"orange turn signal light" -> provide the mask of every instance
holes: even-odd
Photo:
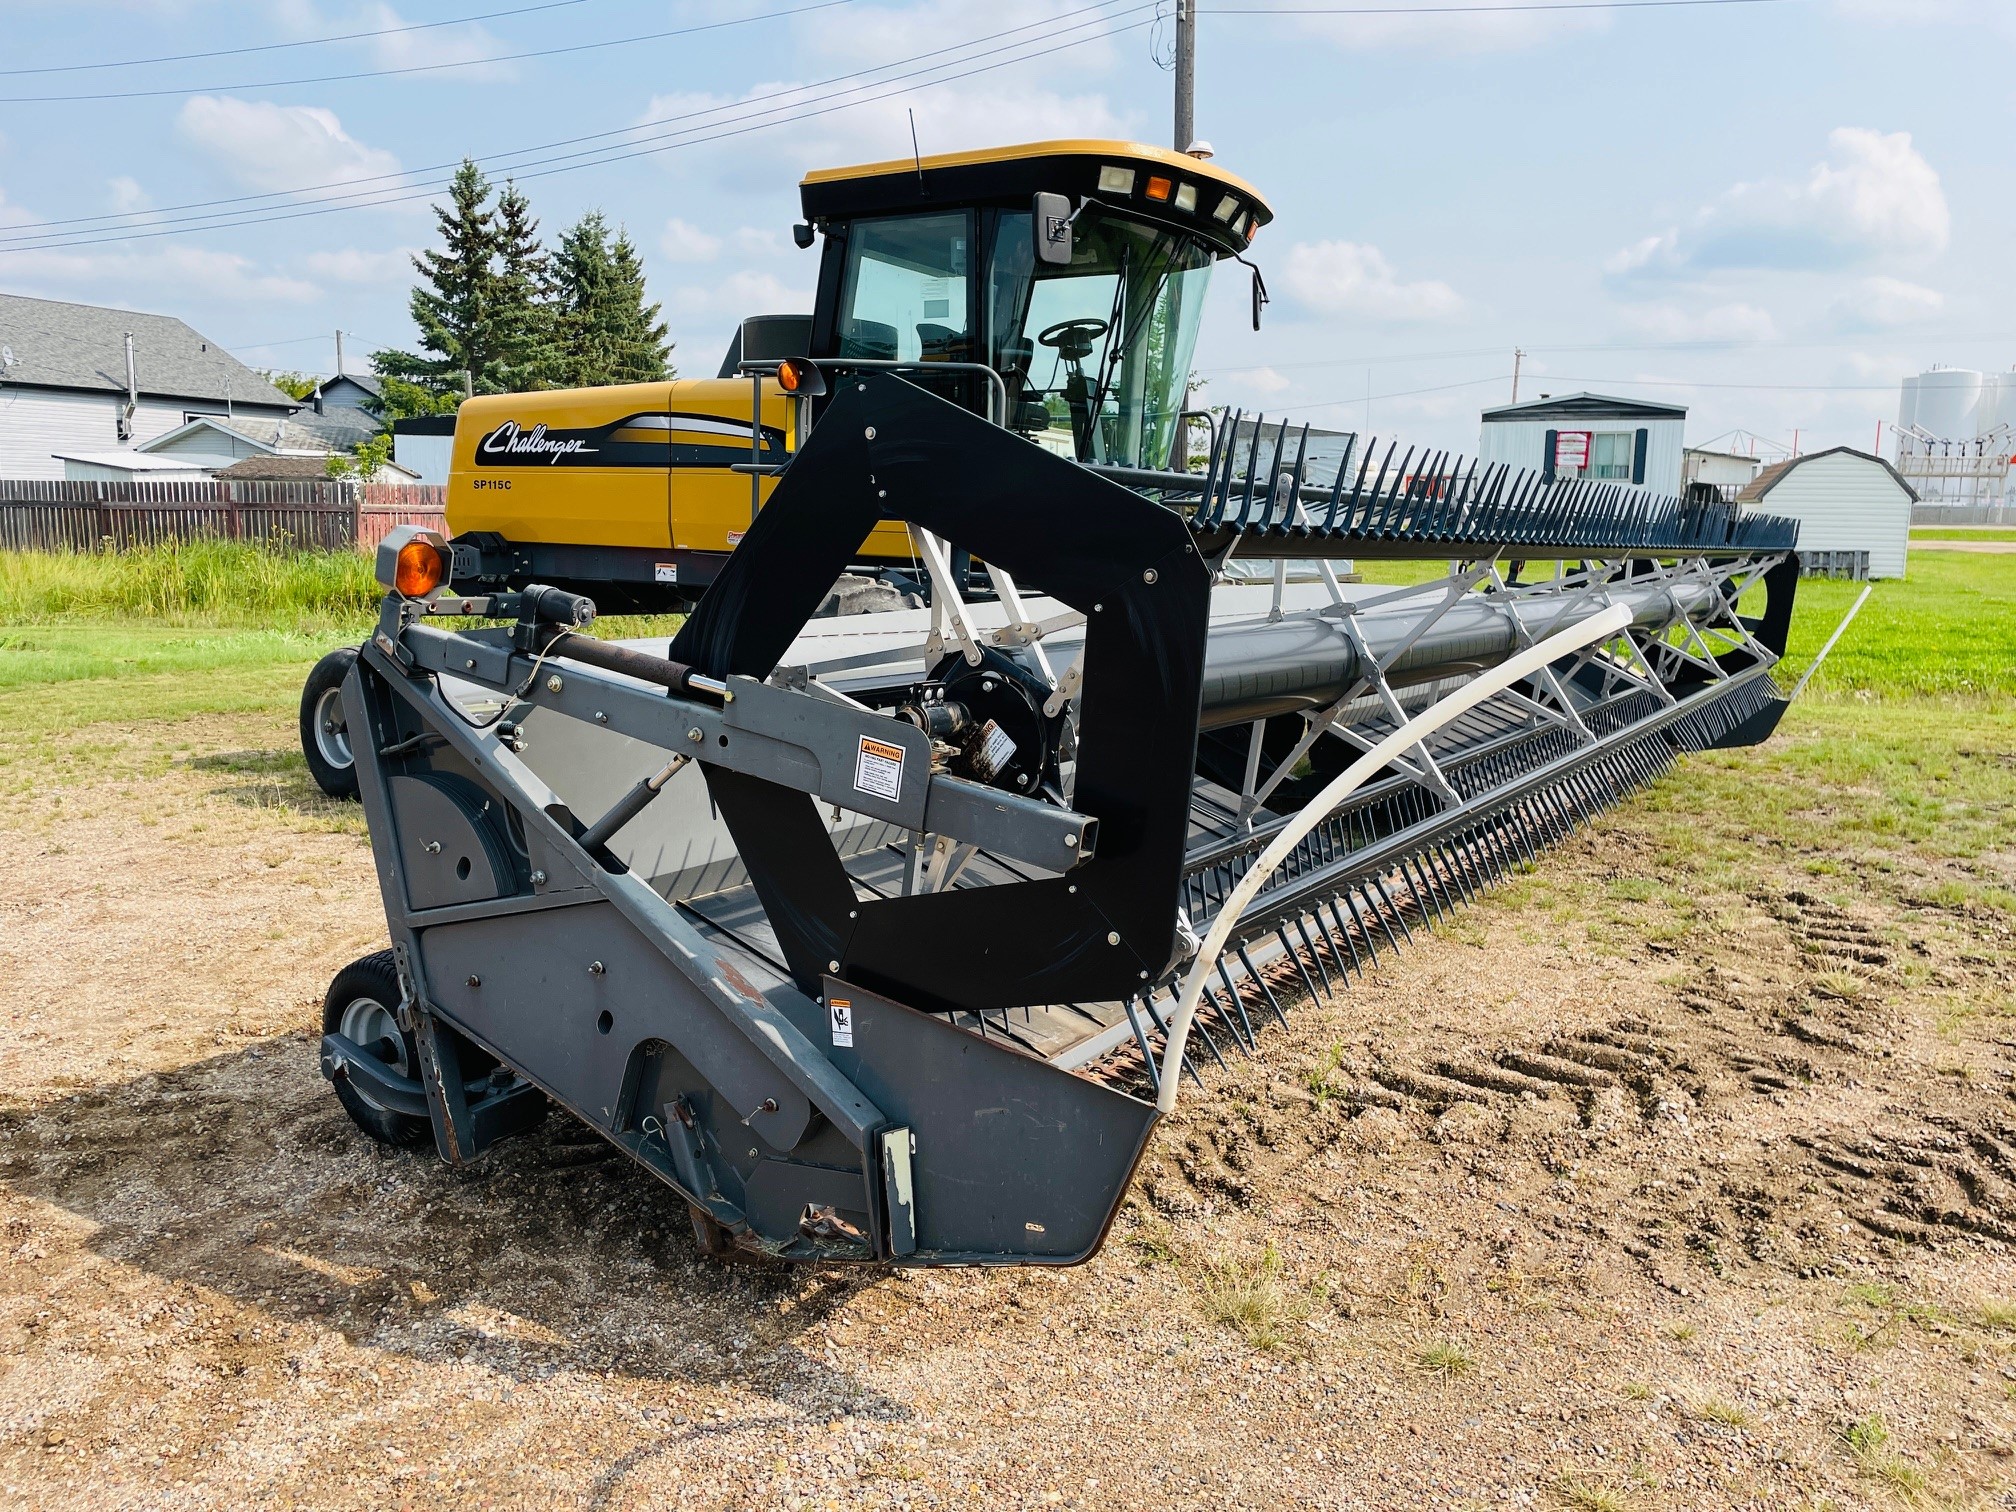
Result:
[[[803,358],[785,358],[779,362],[776,374],[778,384],[785,394],[803,398],[821,397],[826,391],[823,375],[815,364]]]
[[[1166,201],[1170,198],[1173,188],[1173,182],[1170,178],[1150,176],[1146,182],[1145,194],[1150,200]]]
[[[399,551],[396,561],[394,585],[397,592],[406,598],[423,598],[440,586],[444,579],[444,563],[441,553],[425,540],[409,540]]]

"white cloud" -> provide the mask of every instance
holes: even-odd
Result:
[[[290,191],[324,185],[357,183],[400,172],[399,162],[392,153],[367,146],[349,135],[334,112],[314,106],[290,106],[225,97],[195,96],[185,103],[177,118],[177,131],[246,186],[263,191]]]
[[[1245,388],[1263,396],[1271,396],[1285,391],[1293,386],[1293,382],[1273,368],[1264,366],[1227,376],[1227,382],[1234,386]]]
[[[301,268],[316,277],[331,282],[360,285],[393,285],[410,283],[414,280],[413,249],[401,248],[378,250],[342,248],[310,252],[301,259]]]
[[[1734,185],[1682,225],[1641,240],[1614,256],[1605,266],[1612,275],[1683,276],[1733,269],[1815,270],[1847,267],[1886,257],[1924,257],[1944,251],[1950,238],[1950,213],[1938,173],[1913,146],[1910,134],[1843,126],[1830,133],[1828,155],[1801,180],[1768,180]]]
[[[152,201],[138,182],[130,176],[117,176],[108,181],[108,201],[114,212],[124,215],[135,215],[152,208]]]
[[[1342,241],[1293,244],[1284,260],[1281,281],[1290,295],[1317,313],[1396,323],[1431,322],[1452,318],[1464,308],[1462,298],[1446,283],[1429,280],[1409,282],[1399,279],[1386,256],[1375,246]]]
[[[125,304],[140,298],[161,299],[165,308],[199,295],[245,304],[301,304],[320,298],[323,291],[312,282],[263,269],[253,260],[239,254],[181,244],[155,245],[144,250],[31,250],[7,253],[5,262],[10,288],[17,292],[38,291],[52,296]]]
[[[702,263],[712,261],[719,255],[722,245],[721,238],[706,232],[678,218],[668,220],[660,239],[660,250],[667,259],[676,263]]]
[[[767,272],[742,269],[716,285],[684,284],[672,292],[665,302],[669,312],[682,317],[724,317],[734,323],[749,315],[809,310],[813,299],[809,285],[795,286]]]
[[[1945,305],[1944,295],[1933,289],[1889,276],[1873,276],[1861,280],[1833,306],[1831,313],[1837,329],[1868,331],[1902,326],[1938,315]]]
[[[991,38],[987,46],[958,56],[991,62],[987,52],[1073,44],[1043,57],[1042,69],[1051,74],[1071,69],[1081,73],[1105,72],[1119,59],[1111,37],[1112,18],[1088,15],[1082,0],[1027,0],[1009,7],[998,0],[926,0],[906,6],[851,5],[808,15],[797,30],[804,57],[819,58],[823,73],[839,72],[833,65],[878,66],[919,51],[921,38]]]
[[[475,64],[480,59],[529,48],[508,46],[486,28],[473,22],[414,30],[415,22],[380,0],[351,8],[324,10],[310,0],[269,0],[267,12],[297,39],[337,34],[390,33],[364,38],[354,44],[373,67],[388,70],[431,68],[444,64],[473,64],[411,76],[423,83],[504,81],[517,78],[516,64]]]
[[[1689,309],[1673,303],[1657,303],[1625,307],[1622,316],[1635,331],[1662,342],[1720,342],[1769,341],[1778,335],[1776,323],[1769,312],[1753,304],[1738,302],[1715,305],[1704,309]]]

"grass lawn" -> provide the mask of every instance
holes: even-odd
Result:
[[[1913,527],[1910,532],[1910,539],[1915,542],[1942,540],[1981,541],[2016,541],[2016,528],[1985,526],[1964,527]]]

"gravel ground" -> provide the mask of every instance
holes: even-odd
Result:
[[[1687,808],[1695,763],[1328,1002],[1303,1004],[1162,1127],[1107,1250],[1072,1272],[778,1271],[703,1261],[674,1197],[562,1117],[458,1173],[363,1140],[315,1073],[313,1030],[327,977],[383,937],[358,820],[308,791],[281,713],[131,725],[61,771],[14,764],[0,802],[0,1255],[0,1498],[17,1507],[770,1506],[1816,1507],[2015,1504],[2016,1122],[2011,918],[1992,894],[1925,901],[1942,875],[2009,889],[2016,865],[2005,842],[1957,862],[1930,843],[1876,851],[1816,783],[1796,837],[1715,876],[1675,870],[1675,832],[1706,853],[1746,848],[1706,800]],[[1811,781],[1742,755],[1711,759],[1727,782]]]

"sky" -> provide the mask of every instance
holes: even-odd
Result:
[[[1481,408],[1519,397],[1593,390],[1687,404],[1692,445],[1749,433],[1775,446],[1875,445],[1903,377],[1936,363],[1998,371],[2016,363],[2016,204],[2007,170],[2016,141],[2016,4],[2008,0],[1754,0],[1483,10],[1501,0],[1198,0],[1197,128],[1224,166],[1261,186],[1278,214],[1253,247],[1272,296],[1261,332],[1250,330],[1245,270],[1222,264],[1196,357],[1205,401],[1474,452]],[[0,65],[0,291],[173,313],[255,366],[327,373],[340,327],[352,367],[373,348],[410,346],[411,254],[434,239],[430,200],[464,154],[525,188],[549,236],[592,208],[629,229],[688,375],[712,375],[742,315],[809,308],[816,254],[793,246],[797,178],[814,167],[908,155],[912,126],[925,153],[1062,135],[1170,140],[1172,0],[128,0],[8,0]]]

